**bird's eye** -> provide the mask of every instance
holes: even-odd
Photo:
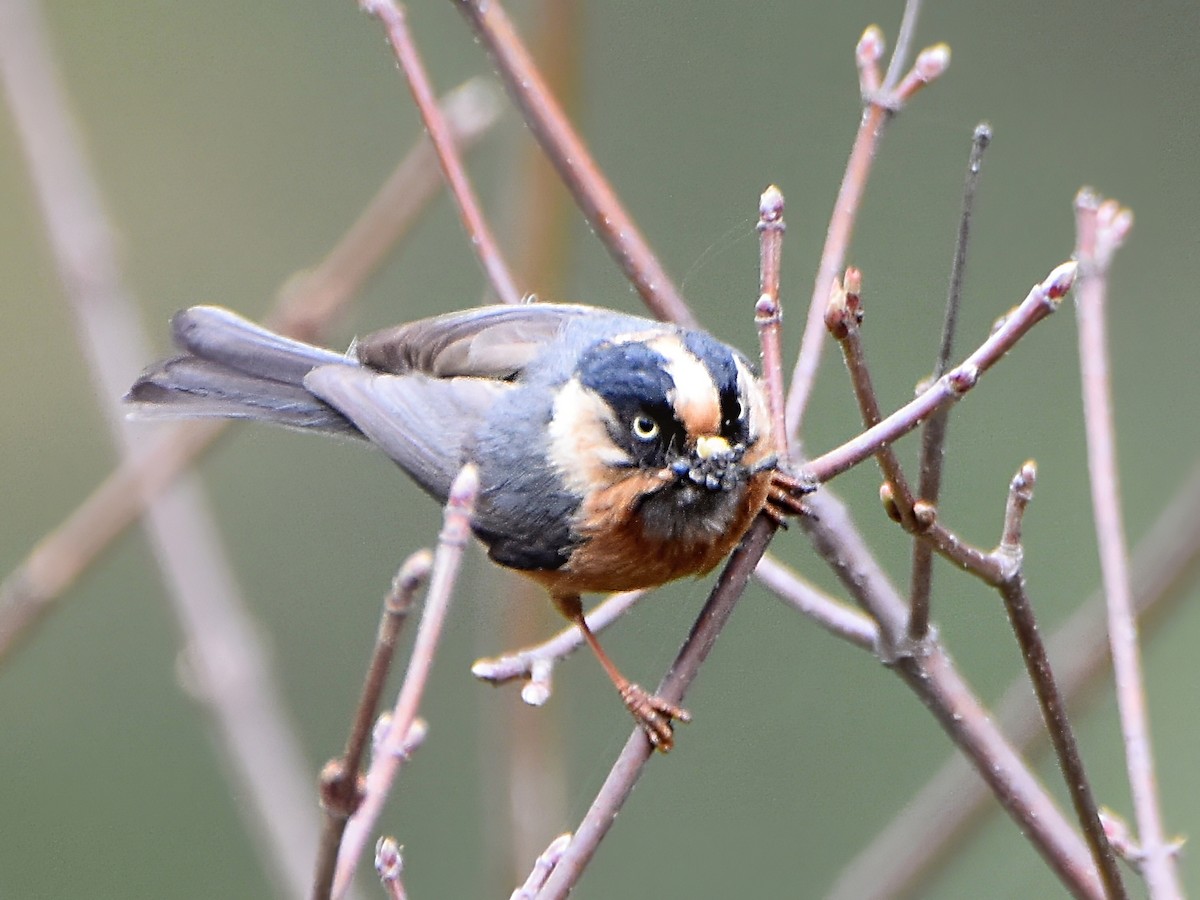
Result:
[[[631,422],[631,429],[634,437],[641,441],[650,441],[658,436],[660,429],[658,423],[650,417],[645,415],[636,415]]]

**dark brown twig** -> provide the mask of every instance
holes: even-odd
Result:
[[[825,316],[826,327],[841,349],[864,426],[868,429],[878,424],[882,418],[877,394],[873,386],[861,332],[864,310],[861,299],[862,277],[858,269],[852,267],[846,270],[844,283],[834,281]],[[902,524],[907,531],[914,532],[918,529],[913,510],[913,496],[894,449],[886,444],[874,454],[884,478],[882,493],[889,515]]]
[[[1126,239],[1133,223],[1132,213],[1112,201],[1103,202],[1087,187],[1076,198],[1077,257],[1082,271],[1077,299],[1081,375],[1091,491],[1103,581],[1109,612],[1109,634],[1116,685],[1116,698],[1125,745],[1127,767],[1140,843],[1144,853],[1141,869],[1152,897],[1165,900],[1182,896],[1174,854],[1166,837],[1156,780],[1146,696],[1136,628],[1133,616],[1126,544],[1122,524],[1113,409],[1109,379],[1109,357],[1106,321],[1107,272],[1113,255]]]
[[[1025,509],[1032,496],[1037,469],[1032,462],[1026,462],[1012,480],[1004,521],[1003,536],[995,554],[1005,562],[1006,576],[996,585],[1003,600],[1043,714],[1047,730],[1055,750],[1077,815],[1109,899],[1118,900],[1127,896],[1113,851],[1100,821],[1097,807],[1062,696],[1057,687],[1046,649],[1039,633],[1024,579],[1022,561],[1021,528]]]
[[[941,340],[931,376],[935,380],[944,374],[953,356],[953,348],[961,302],[970,231],[984,152],[991,141],[991,128],[982,122],[974,131],[964,187],[958,231],[952,263]],[[939,499],[944,459],[944,451],[949,418],[949,407],[931,415],[922,428],[917,499],[936,508]],[[928,630],[932,584],[932,552],[928,542],[914,539],[909,593],[910,601],[909,638],[915,641],[921,640]]]
[[[392,713],[390,723],[370,766],[363,801],[347,824],[338,856],[332,896],[341,898],[348,888],[355,868],[390,790],[404,755],[405,743],[422,699],[465,549],[470,537],[470,520],[479,486],[478,473],[474,465],[468,463],[459,473],[451,487],[432,567],[424,608],[407,670]]]
[[[400,568],[386,597],[373,651],[343,755],[327,763],[320,776],[321,800],[325,821],[319,846],[312,895],[317,900],[329,897],[340,843],[348,819],[356,810],[362,798],[360,775],[362,757],[372,733],[372,726],[394,654],[397,639],[413,605],[416,592],[428,577],[433,555],[427,550],[420,550],[410,556]]]
[[[522,300],[523,294],[518,288],[467,177],[450,129],[442,115],[433,89],[418,50],[410,34],[403,5],[387,0],[360,0],[360,8],[380,20],[406,78],[418,110],[435,148],[446,181],[457,204],[469,241],[498,297],[502,302],[514,304]]]
[[[844,267],[854,224],[878,146],[887,123],[911,93],[900,97],[889,82],[878,91],[863,98],[866,105],[850,154],[832,213],[815,279],[804,330],[786,404],[787,436],[793,451],[800,449],[797,439],[819,365],[824,338],[824,310],[835,278]],[[860,83],[868,87],[876,76],[870,75],[883,51],[882,35],[873,25],[864,32],[855,51],[860,74]],[[924,84],[941,74],[949,63],[949,51],[944,44],[923,51],[916,65],[925,75],[912,83]],[[907,36],[913,32],[919,3],[909,0],[905,13],[905,27],[891,67],[898,71],[900,54],[907,52]]]
[[[125,458],[64,522],[40,539],[23,562],[0,583],[0,663],[29,634],[61,597],[119,535],[136,522],[150,500],[172,483],[228,426],[224,422],[190,422],[164,428],[136,458]],[[401,162],[355,222],[326,257],[313,269],[295,276],[280,289],[277,304],[267,320],[273,328],[289,336],[312,341],[326,333],[394,245],[401,240],[438,192],[437,164],[429,142],[423,138]],[[463,146],[473,145],[497,121],[497,104],[483,82],[474,81],[449,93],[444,101],[447,116]]]
[[[597,235],[653,313],[661,319],[695,327],[695,317],[583,143],[570,124],[516,32],[499,0],[457,0],[456,5],[489,53],[515,104]]]

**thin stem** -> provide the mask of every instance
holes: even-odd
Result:
[[[847,470],[915,428],[937,409],[958,402],[978,381],[979,377],[996,363],[1036,324],[1056,310],[1062,298],[1071,287],[1078,266],[1070,261],[1054,269],[1043,282],[1033,287],[1025,299],[964,362],[949,372],[911,402],[853,439],[807,463],[801,468],[801,475],[817,482],[824,482]]]
[[[364,751],[371,737],[376,712],[394,654],[397,639],[413,605],[416,592],[428,577],[433,555],[427,550],[420,550],[410,556],[401,567],[385,600],[375,644],[343,755],[327,764],[320,778],[322,807],[325,814],[325,822],[318,851],[312,894],[315,900],[329,898],[340,841],[347,821],[361,802],[360,770]]]
[[[999,589],[1042,711],[1043,717],[1079,821],[1109,899],[1120,900],[1127,896],[1113,851],[1099,817],[1097,807],[1062,696],[1057,687],[1046,649],[1039,632],[1027,590],[1022,565],[1021,528],[1024,512],[1032,496],[1036,472],[1033,462],[1027,462],[1012,480],[1006,512],[1003,535],[997,552],[1014,563]]]
[[[907,0],[897,34],[896,45],[889,63],[883,84],[884,90],[891,90],[900,80],[902,71],[907,62],[915,36],[916,28],[920,13],[921,0]]]
[[[845,868],[828,895],[830,900],[876,900],[912,894],[920,880],[967,837],[968,826],[993,808],[991,795],[967,759],[958,754],[951,756],[910,801]],[[1168,603],[1181,599],[1188,585],[1200,575],[1200,469],[1198,465],[1135,549],[1132,567],[1136,606],[1144,634],[1165,620]],[[1104,596],[1099,592],[1085,601],[1048,639],[1048,655],[1056,661],[1056,679],[1069,705],[1077,711],[1084,700],[1099,690],[1110,665]],[[1028,749],[1046,738],[1046,728],[1029,688],[1028,679],[1023,675],[1013,681],[993,709],[1002,730],[1018,748]]]
[[[771,185],[761,194],[757,227],[760,237],[760,296],[755,309],[755,319],[761,347],[763,376],[766,383],[772,429],[780,458],[785,460],[789,458],[784,413],[784,383],[781,342],[781,309],[779,295],[780,289],[782,244],[786,226],[784,219],[784,196],[777,186]]]
[[[568,656],[584,644],[582,630],[572,623],[544,642],[497,657],[479,659],[472,665],[472,674],[477,678],[497,685],[521,678],[531,678],[530,682],[522,692],[523,699],[530,705],[540,706],[548,700],[551,693],[550,676],[554,663]],[[613,594],[595,607],[584,617],[589,628],[594,634],[600,633],[645,597],[649,591],[641,590]]]
[[[866,104],[838,192],[815,278],[805,326],[786,404],[788,444],[795,450],[799,449],[798,437],[819,366],[824,339],[824,308],[835,278],[844,267],[853,229],[876,153],[886,125],[907,99],[891,89],[894,84],[892,70],[899,71],[903,63],[897,61],[907,54],[909,40],[914,31],[920,3],[910,0],[905,10],[900,39],[889,67],[889,74],[884,89],[864,98]],[[877,28],[873,26],[865,31],[856,50],[856,59],[860,72],[874,66],[877,53],[882,51],[882,39]],[[939,74],[935,66],[928,66],[923,84]],[[944,67],[948,60],[948,52],[939,47],[936,55]]]
[[[381,882],[390,900],[406,900],[407,894],[401,878],[403,867],[402,847],[392,837],[383,837],[376,843],[375,867]]]
[[[122,533],[136,521],[150,503],[226,430],[226,422],[186,422],[160,428],[141,455],[123,458],[116,468],[61,524],[40,539],[23,562],[0,583],[0,664],[54,607],[56,602]],[[276,331],[310,342],[328,331],[352,298],[421,215],[440,187],[436,160],[427,138],[423,138],[406,156],[331,252],[313,269],[293,277],[280,288],[277,303],[266,319]],[[498,119],[497,103],[482,83],[474,80],[446,95],[446,114],[463,146],[472,146]]]
[[[456,0],[455,4],[488,51],[515,104],[519,107],[526,123],[557,171],[594,231],[656,317],[689,326],[697,325],[694,315],[595,162],[581,138],[575,132],[520,39],[499,0]]]
[[[417,48],[408,29],[406,13],[403,6],[389,0],[360,0],[360,6],[383,23],[398,61],[404,72],[417,107],[435,148],[444,176],[458,207],[468,237],[496,294],[502,302],[514,304],[522,300],[523,294],[517,287],[468,179],[451,131],[441,114],[435,94]]]
[[[869,652],[874,652],[879,642],[879,628],[869,616],[821,591],[806,581],[797,573],[768,554],[761,559],[755,571],[755,579],[773,593],[782,601],[815,622],[829,632]]]
[[[933,379],[940,378],[949,366],[956,336],[975,199],[978,188],[984,152],[990,143],[992,133],[989,125],[981,123],[974,131],[965,181],[958,229],[951,269],[941,339],[932,374]],[[949,416],[949,407],[934,413],[922,428],[917,497],[935,508],[939,500]],[[909,637],[915,641],[923,638],[929,626],[932,583],[932,551],[928,543],[918,538],[914,539],[909,594],[910,604]]]
[[[882,416],[877,394],[874,389],[861,332],[863,313],[861,298],[862,277],[860,271],[852,267],[846,270],[844,285],[835,280],[825,315],[826,326],[841,348],[855,396],[865,428],[870,428],[881,422]],[[895,451],[888,445],[879,448],[875,455],[884,479],[884,492],[887,511],[910,532],[918,530],[913,511],[914,498]]]
[[[544,887],[547,880],[573,838],[570,833],[564,833],[555,838],[537,858],[525,882],[512,893],[509,900],[534,900],[540,890]]]
[[[338,859],[332,895],[340,898],[348,888],[357,862],[386,800],[404,755],[404,742],[415,719],[428,680],[466,545],[470,536],[470,520],[479,487],[478,472],[473,464],[464,466],[452,484],[434,559],[424,609],[407,670],[392,713],[390,723],[371,764],[363,802],[347,824]]]
[[[1109,379],[1109,354],[1106,327],[1107,272],[1112,256],[1132,228],[1132,214],[1111,201],[1104,203],[1086,188],[1076,198],[1077,244],[1076,253],[1081,269],[1077,308],[1083,401],[1092,499],[1102,574],[1108,606],[1109,634],[1116,684],[1116,697],[1126,751],[1126,761],[1140,842],[1144,852],[1141,870],[1154,900],[1168,900],[1182,896],[1174,854],[1166,838],[1155,773],[1148,710],[1136,628],[1133,615],[1127,555],[1120,505],[1120,479],[1116,458],[1114,414]]]

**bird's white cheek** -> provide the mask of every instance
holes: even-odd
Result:
[[[632,461],[626,452],[612,442],[607,425],[611,417],[611,410],[599,396],[582,386],[576,379],[571,379],[556,396],[548,432],[549,442],[548,457],[570,491],[581,497],[600,487],[606,486],[628,468]]]

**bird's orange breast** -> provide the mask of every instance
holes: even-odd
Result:
[[[704,574],[716,566],[732,551],[767,501],[771,472],[762,472],[752,477],[745,487],[743,496],[727,528],[718,534],[706,533],[704,528],[697,528],[695,533],[673,538],[657,538],[647,534],[638,512],[640,498],[657,484],[652,474],[632,474],[590,495],[584,502],[577,517],[581,542],[572,552],[566,564],[557,570],[525,572],[556,595],[627,590],[655,587],[685,576]]]

